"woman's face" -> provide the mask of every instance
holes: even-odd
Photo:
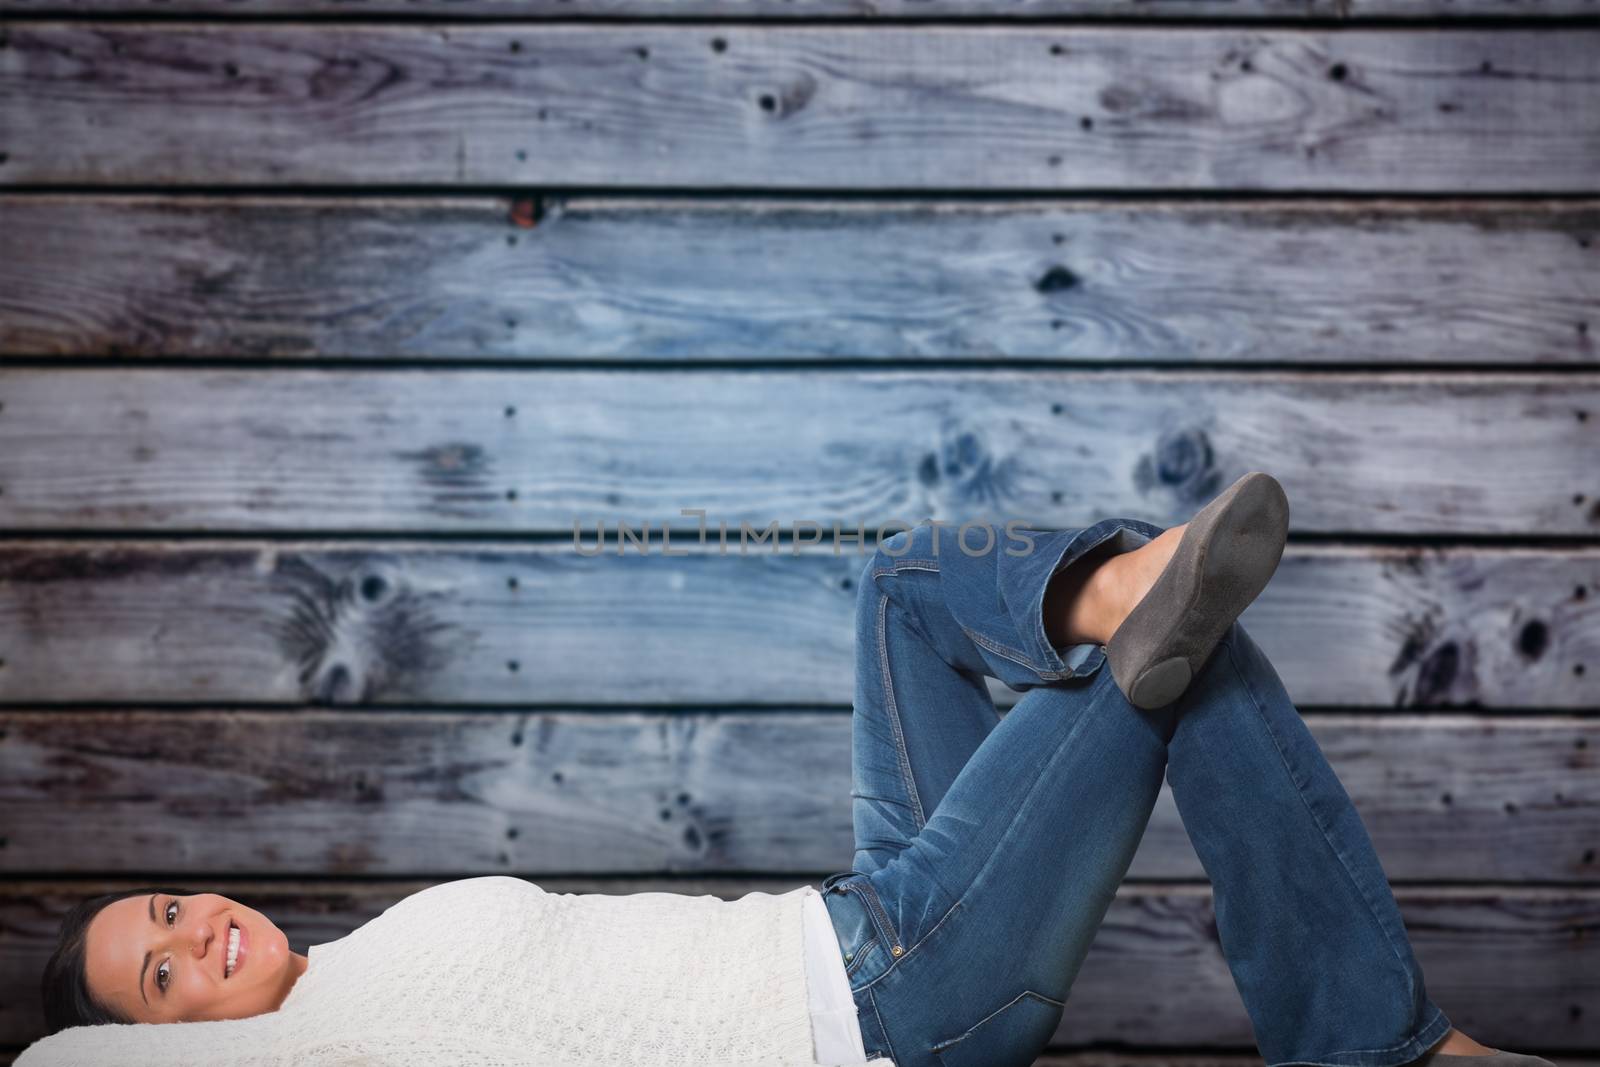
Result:
[[[277,1010],[305,967],[305,957],[290,952],[286,936],[263,914],[215,893],[179,896],[160,894],[125,897],[100,909],[86,930],[86,976],[92,997],[135,1022],[201,1021],[247,1017]],[[227,963],[231,927],[239,928],[239,947],[232,968]]]

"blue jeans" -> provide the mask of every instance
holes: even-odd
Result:
[[[1155,712],[1136,709],[1114,683],[1099,644],[1051,646],[1041,610],[1050,578],[1107,540],[1107,552],[1129,551],[1164,529],[1135,519],[1106,519],[1081,530],[1009,532],[999,524],[969,529],[962,550],[955,526],[922,525],[885,540],[861,572],[856,614],[852,774],[853,868],[821,883],[844,957],[866,1048],[904,1067],[1001,1067],[1030,1064],[1054,1035],[1070,988],[1148,822],[1164,773],[1189,836],[1211,882],[1219,939],[1266,1063],[1382,1067],[1413,1060],[1449,1032],[1450,1021],[1428,997],[1393,895],[1358,814],[1266,657],[1236,621],[1179,700]],[[1023,695],[1002,718],[982,679],[993,675]]]

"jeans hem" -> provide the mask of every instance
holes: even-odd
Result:
[[[1432,1011],[1427,1022],[1411,1038],[1399,1045],[1384,1049],[1356,1050],[1334,1053],[1322,1058],[1306,1058],[1269,1061],[1265,1067],[1397,1067],[1417,1059],[1449,1032],[1451,1024],[1440,1008],[1428,1001]]]
[[[1059,573],[1069,568],[1100,545],[1124,530],[1130,530],[1152,540],[1164,529],[1148,522],[1127,517],[1107,517],[1078,531],[1058,553],[1045,580],[1035,592],[1029,606],[1034,639],[1042,654],[1043,665],[1027,664],[1046,681],[1066,680],[1093,673],[1103,658],[1103,646],[1096,646],[1085,659],[1074,667],[1049,641],[1043,615],[1043,605],[1050,581]]]

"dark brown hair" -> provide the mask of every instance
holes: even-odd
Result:
[[[48,1034],[72,1026],[135,1022],[94,999],[89,989],[86,972],[86,935],[91,920],[110,903],[132,896],[155,894],[182,896],[193,895],[191,890],[158,886],[151,886],[110,892],[80,901],[72,906],[62,919],[56,947],[46,964],[41,981],[41,991]]]

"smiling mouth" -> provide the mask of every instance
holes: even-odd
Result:
[[[232,977],[237,971],[242,933],[241,929],[230,920],[229,924],[224,974],[225,979]]]

